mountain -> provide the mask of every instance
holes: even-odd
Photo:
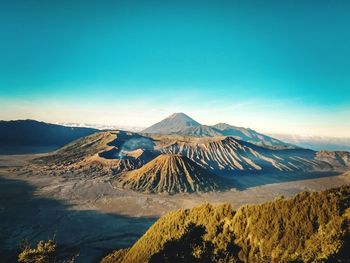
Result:
[[[277,139],[271,137],[257,132],[251,129],[247,128],[233,126],[225,123],[220,123],[218,124],[212,126],[212,127],[220,131],[223,136],[231,136],[237,139],[263,146],[286,146],[292,148],[294,148],[294,146]]]
[[[163,144],[156,148],[163,153],[172,154],[176,154],[186,156],[207,169],[211,169],[214,173],[225,174],[237,173],[237,171],[247,172],[258,171],[262,172],[281,171],[313,171],[332,170],[334,161],[339,157],[336,155],[320,155],[317,160],[315,151],[304,149],[272,149],[260,146],[230,137],[197,138],[186,137]],[[162,140],[159,136],[154,138],[160,141]],[[347,167],[348,163],[343,163],[343,167]],[[350,156],[350,153],[344,153],[345,156]]]
[[[72,141],[96,132],[98,130],[89,128],[67,127],[59,125],[40,122],[33,120],[17,120],[15,121],[0,121],[0,149],[1,147],[0,153],[4,154],[9,153],[13,154],[18,153],[33,153],[56,149]]]
[[[159,122],[147,128],[140,132],[147,133],[169,134],[174,133],[180,132],[183,130],[191,127],[195,127],[200,125],[199,123],[183,113],[175,113],[170,116]]]
[[[204,137],[227,136],[231,136],[237,139],[253,143],[258,145],[271,147],[284,148],[295,148],[295,146],[291,144],[286,143],[279,140],[263,134],[257,132],[253,130],[248,128],[238,127],[223,123],[219,123],[215,125],[210,126],[201,124],[191,118],[183,113],[175,113],[167,118],[158,123],[157,123],[146,129],[140,132],[146,133],[167,134],[175,134],[187,136]]]
[[[222,132],[219,130],[211,126],[205,125],[200,125],[198,126],[190,127],[180,131],[175,134],[177,134],[186,136],[205,137],[209,137],[222,136]]]
[[[343,167],[345,166],[350,167],[350,156],[349,152],[343,151],[329,151],[321,150],[323,151],[318,151],[316,154],[315,159],[327,162],[333,166],[334,167]]]
[[[33,165],[39,166],[55,174],[70,170],[76,173],[83,172],[93,175],[107,175],[111,176],[141,168],[148,168],[140,170],[140,174],[146,174],[149,181],[150,171],[156,172],[162,167],[158,161],[153,163],[154,167],[144,165],[161,154],[170,155],[179,155],[185,165],[176,165],[175,176],[181,170],[186,174],[185,169],[189,163],[199,171],[201,167],[209,173],[232,176],[240,173],[295,172],[334,171],[342,171],[349,168],[350,152],[315,151],[301,148],[291,149],[279,149],[260,146],[230,137],[196,137],[177,135],[164,135],[154,134],[142,135],[135,133],[119,131],[106,131],[92,134],[74,141],[56,151],[34,160]],[[167,191],[161,185],[161,191]],[[140,190],[149,192],[149,188]],[[176,158],[169,158],[176,161]]]
[[[104,132],[97,132],[74,141],[56,151],[35,159],[32,161],[32,165],[37,166],[41,169],[48,171],[48,169],[53,176],[69,170],[70,171],[78,173],[82,172],[91,176],[112,175],[138,168],[156,156],[151,150],[153,146],[152,140],[134,133],[121,131],[106,131]]]
[[[288,200],[280,197],[274,201],[256,205],[245,205],[234,211],[229,204],[215,205],[206,204],[190,209],[183,209],[171,212],[161,217],[132,247],[116,251],[104,258],[101,263],[131,262],[135,263],[144,262],[348,262],[350,254],[350,186],[343,187],[317,192],[303,192]]]
[[[219,190],[220,186],[220,179],[215,175],[206,170],[188,158],[180,155],[162,154],[140,168],[126,173],[117,179],[116,184],[117,186],[143,192],[152,193],[158,193],[165,192],[169,193],[192,192],[202,192]]]

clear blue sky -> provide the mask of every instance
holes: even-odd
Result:
[[[350,133],[350,1],[308,1],[304,0],[284,1],[101,1],[80,0],[58,1],[10,0],[0,2],[0,119],[13,119],[34,118],[52,122],[82,122],[120,124],[146,126],[176,111],[183,111],[203,123],[226,122],[265,131],[284,133],[308,133],[324,135],[345,136]]]

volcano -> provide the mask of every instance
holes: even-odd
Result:
[[[125,173],[118,178],[115,183],[117,186],[142,192],[153,193],[158,193],[165,192],[171,194],[185,192],[199,192],[216,191],[220,189],[221,181],[222,179],[206,170],[190,159],[184,156],[169,154],[162,154],[140,168]]]
[[[179,133],[184,130],[188,128],[200,126],[201,124],[196,121],[187,115],[183,113],[175,113],[157,123],[149,127],[142,131],[144,133],[149,133],[166,134]]]
[[[215,125],[202,125],[184,113],[175,113],[159,122],[149,127],[142,131],[143,133],[156,134],[175,134],[184,136],[201,137],[232,136],[236,139],[248,142],[261,146],[277,149],[299,148],[295,146],[263,134],[248,128],[234,126],[224,123],[219,123]]]

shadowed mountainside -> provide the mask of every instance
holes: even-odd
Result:
[[[0,121],[0,154],[15,154],[44,152],[59,148],[72,141],[95,132],[99,130],[88,128],[69,127],[30,120],[19,120],[15,121]]]
[[[282,198],[258,205],[246,205],[235,211],[227,204],[213,206],[206,204],[195,208],[171,212],[161,218],[130,248],[116,251],[103,259],[101,263],[124,262],[161,262],[153,259],[164,259],[169,252],[174,256],[166,262],[188,262],[182,258],[184,249],[189,250],[197,262],[213,262],[292,262],[347,262],[349,257],[350,241],[350,186],[344,187],[317,192],[303,192],[288,200]],[[194,225],[204,230],[199,237],[189,233]],[[198,238],[203,238],[203,242],[198,242]],[[179,248],[183,249],[175,251]]]

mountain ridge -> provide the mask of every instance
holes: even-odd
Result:
[[[161,121],[141,131],[141,133],[162,134],[175,134],[187,136],[202,137],[228,136],[232,136],[238,139],[250,142],[255,144],[269,147],[288,148],[295,148],[296,146],[257,132],[249,128],[246,128],[234,126],[224,123],[218,123],[214,125],[205,125],[201,124],[193,119],[187,115],[183,113],[174,113]]]
[[[33,165],[45,166],[54,173],[68,169],[78,171],[85,170],[107,175],[114,175],[136,169],[141,167],[161,154],[181,155],[190,159],[209,172],[219,175],[232,175],[244,173],[288,172],[317,172],[343,170],[350,167],[350,152],[317,152],[306,149],[272,149],[250,143],[227,136],[219,137],[196,137],[176,135],[163,135],[155,134],[149,135],[118,131],[107,131],[105,132],[98,132],[75,141],[56,151],[34,160]]]
[[[35,149],[50,146],[50,149],[56,149],[82,137],[86,136],[98,131],[96,129],[77,127],[69,127],[33,120],[28,119],[24,120],[0,121],[0,148],[9,150],[7,151],[12,154],[19,153],[36,153]],[[21,148],[26,147],[24,152]],[[4,149],[5,155],[7,152]]]

